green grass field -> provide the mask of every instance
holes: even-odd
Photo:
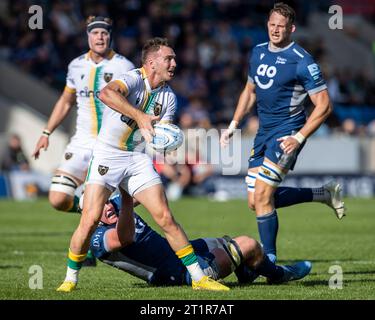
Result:
[[[101,263],[95,268],[86,268],[81,271],[79,289],[69,295],[54,291],[65,277],[66,254],[71,235],[78,222],[79,215],[60,213],[52,209],[46,199],[34,202],[24,202],[0,201],[0,299],[121,299],[128,300],[193,299],[197,300],[210,299],[220,300],[289,299],[375,299],[375,200],[347,199],[348,215],[342,221],[338,221],[330,209],[324,205],[314,203],[295,206],[279,210],[278,260],[280,264],[301,259],[307,259],[313,262],[312,272],[304,280],[277,286],[268,286],[263,279],[258,279],[254,284],[246,286],[238,286],[234,275],[227,277],[224,282],[233,289],[227,293],[197,292],[188,287],[149,287],[143,281]],[[232,236],[246,234],[259,238],[254,215],[247,210],[245,201],[212,202],[205,199],[187,198],[171,204],[176,219],[182,224],[190,238],[221,236],[226,233]],[[40,265],[43,271],[43,289],[29,289],[29,268],[34,265]],[[343,289],[331,289],[328,284],[331,276],[328,269],[333,265],[340,265],[343,271]],[[150,223],[150,216],[140,208],[139,213]]]

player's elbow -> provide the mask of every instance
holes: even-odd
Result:
[[[333,112],[333,105],[329,100],[326,113],[327,117]]]

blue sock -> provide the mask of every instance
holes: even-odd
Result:
[[[278,218],[277,213],[275,208],[272,212],[263,216],[259,216],[255,219],[257,219],[258,229],[260,237],[261,243],[262,243],[265,254],[271,254],[276,256],[276,241],[278,230]]]
[[[271,261],[270,260],[266,254],[264,254],[264,257],[262,262],[255,270],[257,273],[273,280],[281,279],[284,275],[284,271],[282,267],[278,266]]]
[[[311,188],[302,188],[282,187],[278,187],[275,192],[274,195],[274,202],[275,208],[280,208],[290,206],[296,204],[307,202],[312,202],[313,200],[313,192]]]

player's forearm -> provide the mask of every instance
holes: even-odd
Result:
[[[62,122],[66,117],[70,110],[73,104],[71,101],[67,101],[64,97],[60,97],[60,98],[57,102],[49,119],[47,123],[46,129],[50,132],[52,133]]]
[[[233,120],[238,122],[239,123],[244,117],[244,116],[250,112],[255,104],[256,98],[255,92],[251,89],[250,84],[248,83],[242,92],[239,99],[233,118]]]
[[[123,95],[119,92],[111,88],[105,88],[103,89],[102,89],[99,95],[99,99],[105,104],[109,107],[118,112],[132,119],[136,120],[138,115],[141,111],[133,107]]]
[[[303,128],[299,131],[305,138],[307,138],[313,134],[324,122],[332,112],[332,106],[331,104],[328,100],[325,104],[317,105],[316,106],[307,121]]]

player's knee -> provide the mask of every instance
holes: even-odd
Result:
[[[248,201],[248,206],[250,210],[251,208],[251,210],[255,211],[255,204],[254,197],[252,197],[250,198],[249,196]]]
[[[172,231],[177,228],[177,226],[176,222],[173,217],[172,214],[169,209],[165,209],[159,216],[159,218],[157,222],[160,227],[161,227],[163,231],[168,233]]]
[[[257,209],[257,207],[261,207],[271,205],[272,201],[271,195],[273,195],[265,188],[257,188],[254,195],[254,208]]]
[[[68,211],[71,209],[73,201],[74,201],[73,197],[65,193],[60,192],[50,191],[49,194],[49,201],[52,207],[57,210],[62,211]]]

